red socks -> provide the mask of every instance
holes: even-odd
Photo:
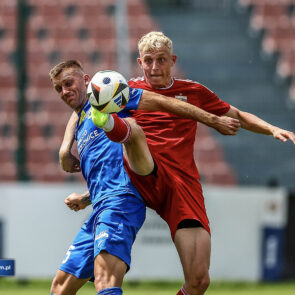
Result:
[[[185,289],[183,285],[182,288],[178,291],[177,295],[189,295],[189,294]]]
[[[111,114],[114,120],[114,126],[112,130],[108,132],[105,132],[108,138],[113,141],[116,142],[120,143],[124,143],[128,141],[130,137],[131,133],[131,129],[130,125],[126,120],[119,118],[117,114]]]

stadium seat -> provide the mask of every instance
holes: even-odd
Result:
[[[13,181],[17,181],[17,168],[15,163],[10,161],[1,161],[0,177],[0,181],[2,182]]]
[[[286,5],[284,6],[290,5],[295,3],[295,1],[293,0],[238,0],[239,4],[246,7],[249,6],[257,6],[274,5]]]
[[[277,64],[277,72],[279,76],[283,78],[294,77],[295,75],[295,55],[294,51],[295,47],[295,41],[294,39],[290,45],[290,51],[281,53]]]
[[[201,178],[204,183],[209,184],[228,185],[232,185],[236,184],[236,179],[233,170],[225,160],[223,156],[222,150],[219,146],[214,138],[211,134],[209,128],[199,123],[198,127],[196,143],[195,148],[195,159],[198,164],[198,168],[201,174]]]
[[[15,154],[17,146],[17,126],[16,115],[15,110],[7,110],[5,105],[5,108],[0,110],[0,161],[1,165],[0,174],[0,181],[7,181],[16,180],[17,178],[16,166],[15,161],[16,161]]]
[[[238,182],[237,181],[232,170],[228,164],[224,161],[221,161],[216,163],[205,165],[207,164],[202,165],[198,164],[201,172],[201,176],[206,184],[217,185],[223,185],[221,186],[228,185],[234,185]]]
[[[263,49],[265,53],[271,54],[276,52],[285,51],[289,51],[292,41],[295,37],[295,32],[294,27],[292,23],[287,23],[282,26],[279,26],[271,30],[267,31],[263,39],[262,44]]]
[[[285,5],[277,3],[273,4],[269,4],[258,6],[260,5],[255,5],[253,9],[253,10],[250,23],[252,28],[256,30],[258,30],[267,29],[265,30],[273,29],[282,24],[288,22],[289,17],[287,14],[287,8]]]
[[[289,96],[293,104],[295,104],[295,79],[293,78],[289,91]]]
[[[4,102],[8,104],[15,104],[15,108],[16,107],[17,99],[18,98],[17,95],[18,95],[16,85],[12,86],[14,87],[0,87],[0,96],[2,99],[3,104],[4,106]],[[1,111],[3,109],[1,108],[0,108]]]

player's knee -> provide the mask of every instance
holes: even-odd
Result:
[[[133,118],[129,118],[125,119],[129,124],[131,128],[131,136],[130,140],[132,141],[137,140],[145,140],[145,135],[142,129]]]
[[[52,282],[51,288],[51,292],[50,294],[56,295],[60,295],[62,290],[62,286],[63,284],[58,277],[57,275],[56,278],[55,276]]]
[[[100,274],[96,276],[94,281],[95,289],[98,291],[100,291],[107,288],[111,286],[109,280],[108,281],[107,276],[102,273],[100,273]]]
[[[189,291],[189,294],[194,294],[198,295],[200,294],[204,294],[210,284],[210,279],[209,272],[207,271],[202,271],[204,272],[199,272],[192,275],[186,280],[186,285]]]

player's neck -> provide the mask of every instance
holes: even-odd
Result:
[[[165,89],[169,88],[173,85],[174,81],[175,80],[171,77],[170,77],[167,82],[161,85],[158,85],[152,84],[147,80],[149,79],[145,79],[146,82],[151,88],[156,89]]]
[[[87,98],[86,98],[82,101],[81,105],[74,109],[74,110],[78,115],[84,107],[87,101]]]

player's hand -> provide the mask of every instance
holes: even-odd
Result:
[[[238,119],[230,118],[232,117],[222,116],[220,117],[216,116],[216,119],[213,125],[211,126],[214,128],[220,133],[224,135],[236,135],[236,134],[241,126],[241,125]]]
[[[278,128],[275,128],[273,132],[273,136],[274,138],[279,140],[283,142],[286,142],[288,139],[293,142],[294,146],[295,144],[295,134],[293,132]]]
[[[78,211],[86,208],[88,204],[84,202],[83,201],[83,195],[81,194],[75,193],[71,193],[64,201],[66,205],[67,205],[69,209],[76,211]]]
[[[68,172],[72,173],[79,172],[81,171],[80,162],[71,152],[60,152],[59,155],[59,160],[61,168],[65,171]]]

